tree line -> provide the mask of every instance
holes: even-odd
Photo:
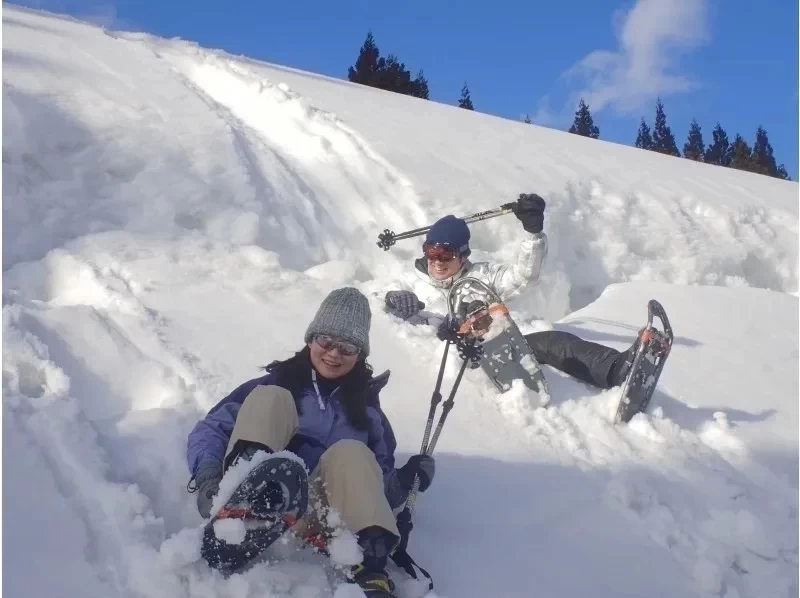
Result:
[[[715,125],[710,143],[706,145],[701,126],[694,118],[691,122],[686,140],[683,146],[683,153],[679,150],[673,132],[668,124],[662,101],[657,98],[655,116],[652,129],[642,116],[634,144],[638,148],[710,164],[738,169],[787,180],[790,178],[783,164],[778,165],[766,129],[758,125],[752,147],[738,132],[731,143],[729,136],[718,121]],[[600,130],[595,126],[588,106],[581,99],[569,132],[598,139]]]
[[[693,119],[681,154],[666,118],[662,101],[658,97],[652,130],[642,116],[634,144],[638,148],[715,165],[738,169],[788,180],[789,176],[783,164],[778,165],[766,131],[761,125],[757,128],[752,146],[737,132],[732,142],[718,121],[714,127],[710,143],[706,146],[701,126]],[[429,100],[429,85],[421,68],[413,79],[410,70],[393,54],[382,57],[370,30],[354,64],[348,68],[348,81]],[[581,98],[568,133],[599,139],[600,128],[595,124],[588,105]],[[468,86],[465,80],[457,105],[463,109],[474,110]],[[526,115],[523,122],[532,123],[530,117]]]
[[[424,99],[429,99],[429,90],[427,80],[422,69],[417,72],[416,76],[412,79],[410,70],[393,54],[382,57],[373,35],[369,30],[354,65],[348,67],[348,80],[357,83],[381,89]],[[465,81],[458,103],[459,107],[470,110],[474,110],[467,83]]]

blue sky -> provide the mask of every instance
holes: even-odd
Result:
[[[798,179],[798,9],[796,0],[629,0],[625,2],[588,0],[554,2],[462,0],[455,1],[413,0],[389,4],[355,0],[290,2],[177,0],[30,0],[19,4],[65,13],[121,29],[135,29],[167,37],[179,37],[257,59],[344,78],[370,28],[382,55],[395,53],[413,73],[422,68],[429,83],[431,100],[455,104],[466,79],[476,110],[508,118],[522,118],[527,112],[536,123],[566,130],[581,95],[589,104],[602,139],[632,145],[641,116],[652,126],[657,95],[662,98],[668,122],[682,151],[692,117],[698,119],[707,143],[718,120],[731,140],[738,131],[751,145],[758,125],[766,127],[778,163],[783,163],[794,180]]]

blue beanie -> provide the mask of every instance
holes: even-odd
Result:
[[[434,223],[427,233],[426,242],[434,244],[439,243],[448,244],[457,249],[462,257],[466,257],[470,255],[471,251],[469,248],[470,232],[468,226],[464,220],[453,215],[446,215]]]

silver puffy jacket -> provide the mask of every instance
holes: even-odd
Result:
[[[427,273],[424,258],[418,260],[413,272],[405,276],[403,280],[386,290],[411,290],[425,305],[425,309],[407,320],[411,324],[426,324],[438,327],[448,313],[447,296],[450,288],[455,281],[464,276],[474,277],[487,284],[505,301],[529,284],[538,282],[541,271],[548,249],[547,237],[545,233],[527,234],[521,244],[516,261],[512,263],[471,262],[467,259],[461,269],[451,278],[441,281],[431,278]]]

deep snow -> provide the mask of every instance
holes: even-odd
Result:
[[[442,348],[432,331],[409,326],[382,312],[382,290],[417,255],[419,239],[401,241],[387,253],[374,245],[384,227],[398,232],[430,223],[443,213],[470,214],[511,200],[522,191],[539,191],[548,201],[545,223],[551,246],[542,280],[509,302],[524,332],[555,326],[623,350],[644,322],[648,298],[657,297],[668,311],[677,339],[649,413],[622,427],[611,424],[619,390],[598,391],[546,368],[553,400],[543,409],[517,388],[499,396],[478,371],[468,373],[437,447],[436,483],[417,502],[410,553],[434,575],[437,596],[671,596],[776,597],[797,595],[798,305],[797,184],[699,164],[388,93],[200,48],[192,43],[115,32],[6,4],[3,8],[3,282],[4,590],[19,595],[265,598],[353,595],[318,558],[298,553],[291,543],[274,547],[275,561],[226,580],[208,570],[199,555],[200,518],[186,490],[185,437],[199,416],[242,381],[257,376],[259,366],[296,350],[320,300],[335,286],[355,285],[369,295],[373,310],[371,364],[393,372],[382,401],[399,437],[399,462],[418,450]],[[511,215],[472,225],[474,258],[512,259],[523,230]],[[420,589],[397,572],[403,596],[420,596]],[[443,389],[449,389],[458,365],[451,359]]]

